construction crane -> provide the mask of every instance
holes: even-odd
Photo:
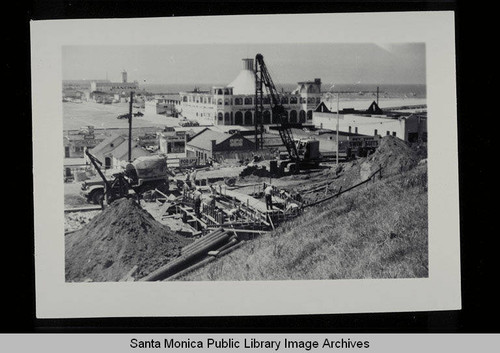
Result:
[[[260,132],[260,144],[262,149],[263,143],[263,118],[264,106],[263,99],[265,86],[271,107],[273,120],[276,119],[279,125],[278,130],[280,137],[288,153],[288,160],[283,161],[279,168],[282,170],[288,166],[291,171],[296,171],[317,166],[321,159],[319,152],[319,141],[315,140],[294,140],[291,128],[292,126],[285,117],[285,109],[281,102],[281,98],[274,84],[267,68],[262,54],[257,54],[255,61],[255,80],[256,84],[255,103],[255,130],[256,146],[260,145],[257,137]]]

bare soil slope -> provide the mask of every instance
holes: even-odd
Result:
[[[346,163],[339,168],[323,172],[323,179],[332,181],[332,188],[348,188],[366,179],[382,166],[382,179],[377,178],[375,182],[365,184],[340,196],[308,209],[303,215],[283,225],[270,235],[261,237],[237,250],[186,276],[181,280],[255,280],[328,279],[393,278],[424,278],[428,276],[428,210],[427,165],[419,162],[420,156],[404,142],[391,136],[383,138],[378,150],[370,156]],[[306,194],[311,201],[326,197],[323,190]]]
[[[191,281],[221,280],[225,281],[244,280],[286,280],[392,278],[428,278],[428,237],[427,168],[424,164],[402,174],[384,178],[374,183],[370,183],[341,196],[311,208],[304,214],[278,228],[272,234],[261,237],[249,242],[233,252],[179,279]]]
[[[322,172],[322,180],[326,182],[330,182],[329,193],[334,194],[340,190],[344,190],[361,182],[369,178],[373,173],[382,168],[382,174],[384,178],[395,175],[399,175],[412,169],[418,164],[420,158],[416,151],[412,150],[404,141],[392,136],[387,136],[382,139],[380,144],[376,151],[370,156],[354,160],[341,164],[336,168],[329,169]],[[305,192],[304,197],[308,202],[313,202],[328,196],[323,189],[315,192],[306,191],[311,188],[308,184],[304,184],[296,189],[302,192]]]
[[[66,270],[66,281],[120,281],[135,265],[139,266],[134,278],[140,278],[168,262],[179,255],[182,247],[188,244],[191,240],[184,238],[158,222],[147,212],[139,207],[132,199],[121,199],[115,201],[106,209],[94,218],[82,229],[65,237]]]
[[[363,181],[379,168],[382,167],[384,175],[393,175],[405,172],[415,167],[418,163],[419,159],[415,151],[410,148],[404,141],[392,136],[387,136],[382,139],[380,144],[376,151],[372,155],[365,158],[361,163],[360,177]]]

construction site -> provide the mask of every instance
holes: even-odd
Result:
[[[318,140],[297,137],[297,131],[304,131],[302,123],[292,123],[280,118],[284,113],[279,93],[273,83],[261,54],[255,58],[255,158],[236,165],[220,164],[195,167],[172,166],[160,155],[133,159],[129,151],[129,163],[111,178],[102,172],[103,163],[87,150],[86,155],[100,178],[99,190],[88,201],[68,194],[65,200],[65,273],[67,282],[167,281],[172,280],[241,280],[427,277],[427,186],[426,143],[421,141],[411,144],[394,136],[354,138],[341,153],[338,146],[334,156],[320,153]],[[262,120],[265,100],[269,103],[275,123],[274,141],[280,146],[274,155],[259,154],[264,144]]]

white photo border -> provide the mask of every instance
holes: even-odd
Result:
[[[461,308],[458,179],[458,160],[454,12],[450,11],[416,12],[226,16],[123,19],[98,19],[31,21],[34,208],[36,318],[213,316],[319,314],[457,310]],[[426,43],[426,76],[428,115],[429,278],[415,279],[313,280],[305,281],[167,282],[66,283],[64,272],[64,231],[63,178],[60,168],[63,164],[62,113],[61,93],[62,89],[61,48],[65,45],[131,45],[283,43],[405,43]]]

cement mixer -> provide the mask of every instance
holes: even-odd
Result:
[[[138,157],[131,163],[127,164],[124,173],[133,189],[137,193],[142,193],[149,190],[157,189],[164,193],[169,190],[168,175],[173,176],[174,174],[170,172],[167,166],[167,157],[157,155],[153,156]]]
[[[163,193],[169,192],[169,176],[175,175],[167,168],[167,161],[166,157],[160,155],[141,157],[126,165],[124,172],[117,173],[113,174],[113,180],[108,180],[102,172],[100,167],[103,164],[86,150],[86,153],[102,180],[87,181],[82,183],[81,194],[89,201],[99,205],[105,198],[108,203],[115,199],[127,196],[132,192],[139,196],[147,191],[156,189]]]

